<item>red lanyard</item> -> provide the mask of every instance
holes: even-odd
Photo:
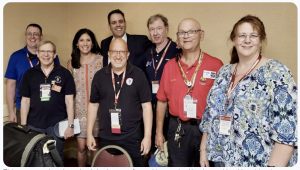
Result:
[[[27,52],[27,58],[32,69],[33,65],[29,56]],[[38,60],[36,65],[40,64],[39,63],[39,60]]]
[[[152,61],[153,67],[155,71],[155,80],[156,78],[157,72],[163,60],[170,45],[172,41],[170,40],[172,39],[170,39],[168,44],[164,51],[162,56],[157,66],[157,68],[155,68],[154,60],[152,48],[151,51]]]
[[[45,85],[46,83],[48,78],[54,67],[54,64],[48,74],[49,75],[47,75],[42,67],[41,65],[41,68],[45,76]]]
[[[116,95],[115,84],[115,79],[113,69],[111,69],[112,81],[114,89],[115,99],[115,103],[114,101],[115,107],[116,108],[118,101],[120,92],[123,85],[125,79],[126,69],[124,70],[122,78],[121,85],[120,89]]]
[[[233,82],[234,83],[237,70],[238,62],[233,73],[229,86],[227,92],[227,97],[226,102],[227,106],[229,103],[228,99],[231,93],[243,79],[253,71],[253,70],[257,65],[261,59],[261,55],[259,55],[259,56],[256,60],[251,67],[243,77],[233,86]]]

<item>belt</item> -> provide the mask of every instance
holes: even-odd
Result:
[[[179,118],[181,121],[182,124],[199,125],[201,123],[201,119],[191,119],[187,121],[184,121]],[[177,118],[179,117],[174,116],[170,114],[170,117],[177,121]]]

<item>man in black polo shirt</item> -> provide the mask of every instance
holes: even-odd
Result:
[[[126,42],[120,38],[115,38],[110,45],[110,50],[108,53],[111,63],[96,73],[92,83],[90,100],[87,117],[87,145],[90,150],[95,150],[96,143],[92,134],[92,129],[98,113],[99,121],[99,138],[100,148],[101,148],[107,145],[117,145],[125,149],[132,158],[134,166],[139,167],[144,166],[144,155],[148,154],[150,149],[151,141],[152,115],[151,98],[151,94],[147,80],[143,72],[128,61],[129,53]],[[142,135],[141,127],[142,120],[144,124],[144,138]]]
[[[28,125],[29,128],[54,137],[56,141],[56,147],[63,161],[63,151],[64,139],[58,138],[54,132],[54,127],[58,122],[68,118],[69,128],[67,128],[64,134],[64,138],[66,139],[74,135],[74,127],[73,123],[74,119],[74,111],[73,102],[74,94],[76,93],[74,80],[70,72],[58,64],[54,63],[54,60],[56,56],[56,46],[50,41],[44,41],[38,42],[37,49],[37,55],[41,63],[25,72],[19,89],[19,95],[22,96],[21,103],[21,125]]]

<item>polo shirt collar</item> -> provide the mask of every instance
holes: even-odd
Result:
[[[198,59],[189,67],[197,67],[199,59],[200,59],[200,56],[198,56]],[[186,65],[181,59],[181,58],[183,54],[184,53],[180,53],[179,58],[180,64],[183,65],[181,66]],[[204,57],[204,51],[203,53],[203,59]]]
[[[62,68],[62,66],[60,64],[56,63],[54,63],[54,67],[52,71],[53,72],[57,70],[63,69]],[[42,71],[41,68],[41,64],[40,63],[32,68],[34,68],[34,69],[38,71]]]
[[[135,67],[129,62],[131,61],[127,60],[126,71],[127,73],[131,73],[133,71],[133,67]],[[107,74],[111,74],[111,61],[109,64],[105,69],[105,73]]]
[[[156,45],[154,42],[151,48],[154,54],[157,54],[156,49]],[[171,38],[167,37],[168,41],[166,45],[164,47],[159,53],[163,53],[169,42],[170,40],[171,42]],[[151,50],[150,49],[149,54],[151,54]]]

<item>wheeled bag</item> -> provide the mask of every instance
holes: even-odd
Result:
[[[4,162],[7,166],[12,167],[54,167],[58,166],[62,167],[63,165],[58,152],[55,145],[55,141],[53,137],[44,134],[30,129],[26,126],[22,126],[17,124],[13,122],[8,121],[4,122],[3,129],[3,137],[4,141],[3,145],[3,153],[4,151],[3,158]]]

